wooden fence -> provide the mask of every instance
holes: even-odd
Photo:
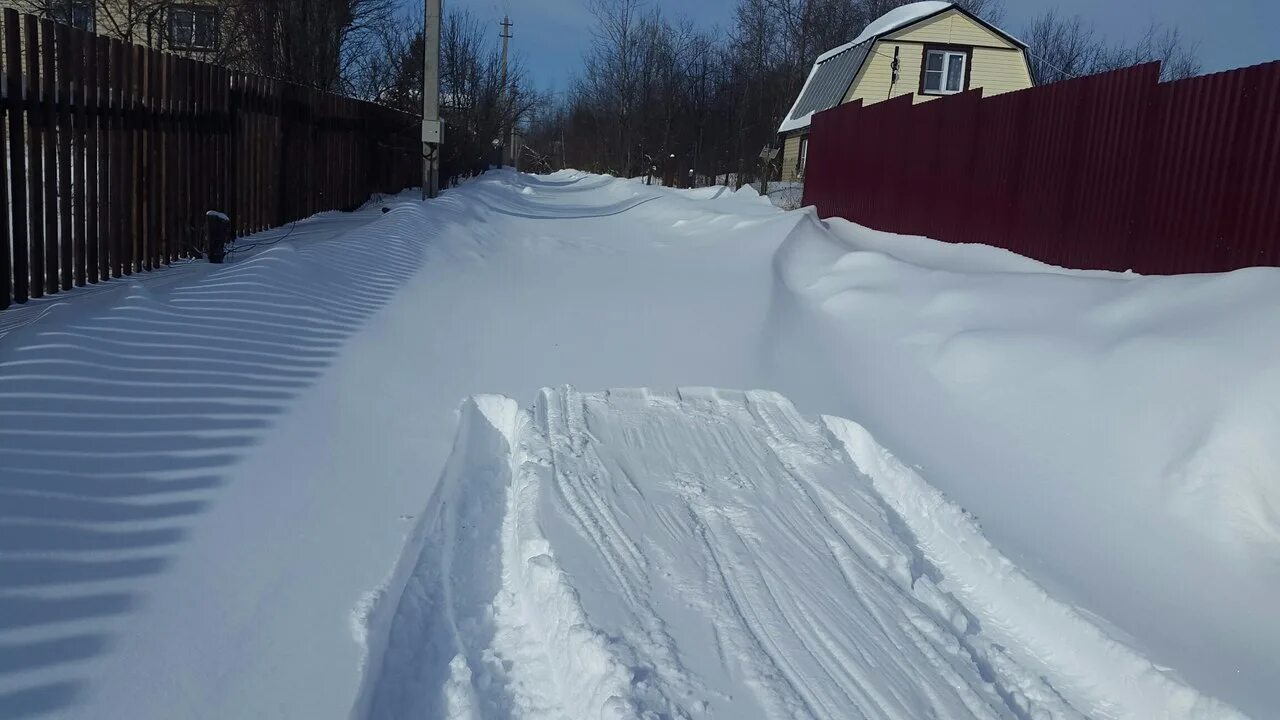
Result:
[[[3,129],[0,204],[0,307],[131,273],[155,269],[196,252],[202,243],[206,212],[219,211],[231,216],[236,237],[280,225],[329,209],[353,209],[375,192],[393,192],[419,182],[418,117],[388,108],[205,63],[108,38],[6,9],[3,14],[2,95]]]
[[[913,106],[910,95],[865,107],[853,102],[813,117],[804,199],[825,217],[840,216],[877,229],[950,241],[994,245],[1059,266],[1159,274],[1224,271],[1253,265],[1280,265],[1280,61],[1242,69],[1161,84],[1156,63],[985,98],[977,90]]]

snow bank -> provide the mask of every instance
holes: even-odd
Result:
[[[1080,606],[1159,664],[1175,668],[1199,687],[1222,697],[1255,698],[1246,709],[1266,708],[1280,640],[1280,620],[1270,600],[1280,594],[1280,449],[1263,438],[1280,437],[1280,270],[1259,268],[1218,275],[1159,277],[1061,270],[985,246],[961,246],[877,233],[840,220],[821,223],[807,213],[779,249],[773,263],[777,282],[769,348],[779,385],[799,401],[856,418],[896,453],[925,468],[931,481],[979,517],[988,536],[1063,600]]]

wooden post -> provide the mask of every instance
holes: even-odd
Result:
[[[27,157],[29,161],[30,213],[29,217],[32,282],[30,296],[36,299],[44,295],[46,279],[44,220],[44,173],[42,144],[45,135],[40,60],[39,26],[36,17],[28,15],[23,18],[24,22],[26,59],[28,86],[27,102],[29,127]]]
[[[70,29],[67,25],[56,25],[55,30],[57,36],[56,47],[58,62],[57,82],[58,92],[58,134],[59,142],[58,165],[59,225],[58,230],[61,258],[61,289],[70,290],[76,282],[83,284],[82,265],[83,245],[76,245],[72,214],[73,183],[72,178],[72,126],[70,108],[70,74],[71,70]]]

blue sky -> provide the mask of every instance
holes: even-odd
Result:
[[[1078,13],[1094,23],[1102,31],[1116,38],[1135,38],[1154,20],[1179,27],[1187,36],[1198,40],[1205,71],[1215,71],[1280,59],[1280,0],[1006,0],[1004,28],[1017,36],[1031,18],[1053,6],[1068,15]],[[583,52],[590,40],[591,17],[584,0],[444,0],[446,8],[469,8],[478,18],[492,18],[495,38],[502,15],[507,12],[513,21],[513,50],[523,57],[538,88],[562,90],[577,71]],[[707,27],[729,27],[736,0],[650,0],[671,16],[683,15]],[[402,0],[408,4],[420,0]]]

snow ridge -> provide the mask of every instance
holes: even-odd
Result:
[[[377,718],[438,717],[458,720],[499,716],[538,718],[578,717],[635,718],[626,696],[630,675],[610,654],[605,640],[589,626],[538,525],[534,501],[548,469],[538,441],[523,432],[530,420],[511,399],[480,395],[462,405],[455,449],[428,510],[418,558],[388,626],[384,658],[367,674],[365,696],[355,715]]]
[[[938,568],[942,581],[938,585],[978,617],[988,639],[981,651],[988,656],[1003,655],[999,667],[1027,666],[1054,685],[1019,689],[1019,705],[1046,701],[1045,691],[1060,693],[1091,718],[1155,717],[1168,718],[1244,718],[1226,703],[1202,696],[1173,675],[1112,639],[1069,606],[1056,601],[983,538],[976,521],[882,447],[862,426],[845,419],[823,416],[825,426],[862,472],[872,479],[875,489],[907,524],[931,566]]]

